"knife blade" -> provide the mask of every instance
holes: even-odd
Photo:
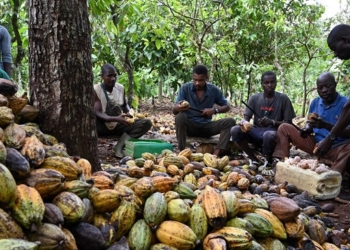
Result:
[[[253,113],[257,118],[261,118],[261,116],[256,113],[249,105],[242,100],[242,102],[249,110],[253,112]]]
[[[202,113],[203,111],[195,108],[189,107],[189,109]]]

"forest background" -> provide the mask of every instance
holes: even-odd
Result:
[[[96,145],[84,150],[82,142],[89,140],[96,144],[96,135],[91,133],[86,136],[87,132],[95,129],[93,122],[82,123],[86,118],[76,119],[71,108],[79,106],[79,101],[91,114],[92,98],[90,84],[100,82],[100,66],[107,62],[116,66],[118,71],[118,82],[125,86],[130,104],[136,109],[142,100],[168,97],[173,101],[180,86],[191,79],[191,68],[197,64],[206,64],[210,70],[210,80],[222,89],[235,107],[241,105],[241,100],[246,100],[253,94],[261,91],[260,84],[261,74],[267,70],[274,70],[278,76],[278,85],[277,90],[288,95],[292,101],[298,115],[304,116],[307,111],[309,101],[316,96],[315,83],[320,73],[327,71],[334,73],[338,82],[337,90],[346,96],[350,93],[349,62],[342,62],[334,58],[326,43],[326,38],[331,28],[340,23],[349,23],[350,0],[336,1],[342,3],[341,11],[332,16],[324,15],[326,8],[315,1],[293,0],[148,0],[121,1],[105,0],[84,1],[78,0],[57,0],[46,2],[34,0],[11,0],[0,2],[0,24],[7,27],[12,37],[12,52],[14,60],[12,78],[19,86],[19,93],[28,92],[33,105],[40,109],[46,120],[41,122],[43,130],[56,136],[67,144],[71,152],[90,158],[93,164],[99,161],[88,153],[96,150]],[[75,72],[67,61],[84,61]],[[60,107],[64,107],[58,112],[52,112],[47,106]],[[78,93],[87,98],[76,98]],[[82,92],[76,90],[88,85]],[[87,41],[78,40],[87,36]],[[80,49],[80,53],[70,53]],[[62,96],[68,93],[73,97]],[[76,146],[68,142],[75,142]]]

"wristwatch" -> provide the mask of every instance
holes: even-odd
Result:
[[[337,137],[333,134],[331,133],[328,134],[329,139],[333,141],[336,140]]]
[[[214,109],[215,113],[215,114],[219,113],[219,112],[218,108],[216,108]]]

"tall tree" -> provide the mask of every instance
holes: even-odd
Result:
[[[95,171],[100,169],[99,159],[97,147],[97,137],[95,119],[93,108],[93,80],[91,58],[91,35],[88,15],[87,2],[82,0],[63,0],[43,1],[29,0],[29,48],[30,96],[32,105],[40,110],[39,117],[39,124],[43,132],[51,134],[66,144],[70,155],[78,155],[89,160]]]

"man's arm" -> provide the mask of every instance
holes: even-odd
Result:
[[[176,103],[175,104],[172,109],[172,113],[175,115],[176,115],[181,112],[184,112],[190,108],[190,106],[189,105],[185,106],[182,106],[181,103],[186,100],[182,100]]]
[[[333,127],[330,132],[336,136],[342,136],[341,134],[344,129],[350,124],[350,99],[348,99],[348,100],[343,107],[342,111],[337,122]]]
[[[322,119],[322,117],[318,117],[318,118],[312,120],[307,123],[311,125],[311,127],[316,128],[323,128],[331,132],[335,125],[332,124]],[[346,128],[339,132],[337,136],[339,137],[346,138],[350,138],[350,128],[348,127],[346,127]]]
[[[123,112],[126,114],[130,111],[130,108],[127,101],[126,96],[124,91],[124,103],[121,107]]]
[[[2,30],[2,37],[1,44],[2,52],[1,50],[2,56],[2,60],[4,68],[4,69],[9,76],[11,76],[11,66],[12,62],[11,47],[11,38],[9,33],[6,28],[3,27],[1,30]]]
[[[12,69],[11,68],[12,63],[4,62],[3,61],[3,65],[4,69],[9,76],[11,76]]]
[[[339,117],[339,119],[336,123],[331,129],[329,135],[333,134],[333,135],[337,136],[341,136],[345,138],[350,138],[350,137],[347,137],[347,132],[346,128],[350,123],[350,98],[345,104]],[[327,137],[318,143],[318,147],[315,153],[318,157],[322,156],[327,154],[331,148],[334,141],[330,139],[330,136],[327,136]]]
[[[217,108],[219,112],[217,113],[225,113],[230,111],[230,106],[228,105],[225,105],[221,106],[217,107]]]

